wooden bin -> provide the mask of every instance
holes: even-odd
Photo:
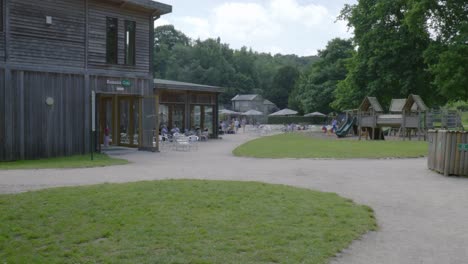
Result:
[[[429,148],[428,165],[429,169],[436,171],[445,175],[468,176],[468,133],[459,131],[437,130],[430,130],[428,133]]]

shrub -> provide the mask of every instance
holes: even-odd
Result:
[[[455,110],[468,111],[468,101],[464,101],[461,100],[452,102],[446,104],[444,108],[451,109]]]
[[[268,119],[268,124],[289,124],[293,123],[298,124],[324,124],[328,121],[326,117],[314,117],[294,116],[289,117],[283,116],[269,116]]]

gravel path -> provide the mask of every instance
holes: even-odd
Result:
[[[443,177],[426,169],[426,159],[390,160],[326,160],[284,159],[278,160],[242,158],[233,157],[231,152],[234,147],[248,140],[250,135],[226,135],[223,140],[215,140],[205,143],[201,143],[198,151],[188,152],[170,152],[154,153],[136,152],[121,156],[134,162],[130,165],[102,168],[65,170],[0,171],[0,193],[13,193],[59,186],[85,185],[109,182],[117,183],[146,180],[169,179],[205,179],[255,181],[289,185],[336,193],[372,207],[375,211],[380,227],[378,231],[369,233],[332,261],[332,263],[361,264],[406,264],[432,263],[437,264],[455,264],[468,263],[468,179]]]

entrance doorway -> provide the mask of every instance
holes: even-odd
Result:
[[[99,101],[99,140],[101,145],[107,146],[115,146],[136,147],[140,147],[141,117],[141,105],[140,98],[135,96],[101,95]]]

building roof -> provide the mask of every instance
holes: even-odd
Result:
[[[368,111],[371,107],[376,112],[383,112],[383,109],[376,97],[365,97],[360,107],[359,108],[360,111]]]
[[[232,97],[231,101],[251,101],[258,97],[260,95],[256,94],[253,94],[239,95],[240,94],[236,95],[233,99]]]
[[[403,106],[403,110],[408,112],[411,111],[427,111],[428,109],[421,97],[419,95],[415,95],[411,94],[406,101],[405,105]]]
[[[272,102],[270,101],[265,99],[263,103],[265,105],[274,105],[277,106]]]
[[[299,112],[286,108],[284,109],[283,109],[274,113],[270,114],[270,116],[291,116],[299,114],[297,113]]]
[[[389,111],[395,113],[401,113],[405,104],[407,100],[408,99],[392,99],[390,106]]]
[[[158,79],[154,79],[154,83],[155,89],[179,90],[192,91],[200,91],[207,92],[220,93],[224,92],[224,89],[220,87],[198,84],[182,82],[169,80]]]
[[[166,14],[173,12],[172,11],[172,6],[162,3],[150,0],[101,0],[103,1],[112,2],[120,4],[122,7],[127,6],[132,6],[142,8],[150,11],[160,16]]]

